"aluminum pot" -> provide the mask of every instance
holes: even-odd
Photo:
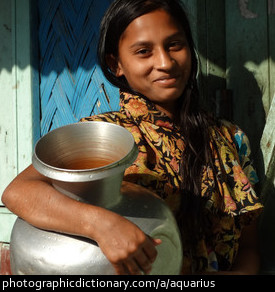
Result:
[[[147,234],[155,238],[160,238],[163,242],[157,247],[158,255],[153,265],[151,273],[158,275],[179,274],[182,263],[182,250],[180,236],[174,216],[166,204],[151,192],[140,186],[123,181],[124,170],[136,160],[138,151],[131,133],[122,127],[114,124],[103,122],[83,122],[69,125],[53,130],[40,139],[36,145],[33,157],[33,165],[40,173],[50,178],[54,187],[71,198],[90,204],[100,206],[113,211],[125,217],[137,225]],[[11,265],[12,273],[21,275],[34,274],[69,275],[73,274],[88,275],[110,275],[115,274],[114,269],[100,249],[96,242],[88,239],[39,229],[18,218],[15,223],[11,237]]]

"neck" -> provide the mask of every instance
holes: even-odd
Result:
[[[175,115],[175,107],[174,103],[173,105],[165,105],[155,104],[156,108],[160,111],[166,114],[169,118],[173,120]]]

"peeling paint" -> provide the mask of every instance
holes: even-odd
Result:
[[[253,19],[258,18],[258,14],[250,10],[248,6],[249,6],[249,0],[239,0],[239,8],[242,16],[247,19]],[[268,0],[268,14],[270,15],[275,14],[275,0]]]
[[[18,89],[20,84],[20,82],[18,80],[14,86],[12,86],[12,89]]]
[[[3,26],[7,31],[11,32],[11,28],[6,24],[3,24]]]
[[[258,17],[258,14],[255,13],[249,10],[248,7],[249,0],[239,0],[239,6],[241,13],[242,16],[247,19],[253,19]]]
[[[8,244],[0,243],[0,275],[11,275],[10,260],[10,247]]]
[[[5,144],[7,144],[7,140],[8,132],[6,130],[5,135],[5,139],[4,140]]]
[[[268,13],[271,14],[275,14],[275,0],[268,0]]]

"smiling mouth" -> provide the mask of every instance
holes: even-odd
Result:
[[[177,76],[168,76],[166,77],[167,76],[159,78],[155,80],[154,79],[154,83],[155,83],[164,87],[166,87],[173,86],[177,81],[179,77]]]

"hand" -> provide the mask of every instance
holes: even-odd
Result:
[[[143,273],[147,274],[151,272],[152,264],[155,260],[157,256],[157,251],[155,247],[161,243],[161,239],[153,239],[148,236],[133,223],[121,216],[107,210],[104,218],[101,222],[98,235],[96,239],[102,251],[113,266],[117,274],[123,275],[127,274],[138,275]]]

